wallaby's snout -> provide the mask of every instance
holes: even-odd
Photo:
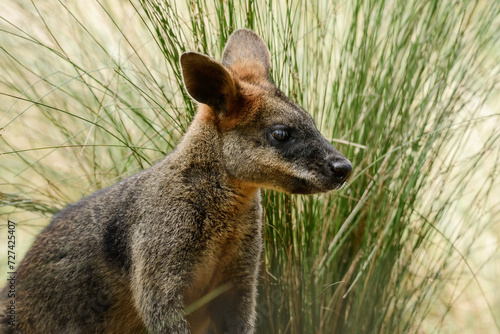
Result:
[[[347,158],[335,158],[327,161],[327,167],[330,172],[332,177],[337,184],[343,185],[350,175],[352,170],[352,165]]]
[[[289,143],[275,147],[279,156],[276,158],[281,160],[281,165],[286,166],[286,172],[279,178],[282,182],[280,189],[292,193],[311,194],[340,189],[344,186],[352,171],[352,163],[342,154],[325,138],[321,134],[316,128],[310,116],[304,117],[305,113],[301,108],[297,109],[304,118],[294,130],[289,130],[293,134]]]

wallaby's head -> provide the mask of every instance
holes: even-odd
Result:
[[[181,58],[182,73],[187,91],[200,105],[197,117],[205,122],[213,122],[221,135],[225,168],[230,176],[238,181],[259,187],[270,188],[291,193],[312,193],[323,192],[339,188],[343,185],[350,174],[352,167],[348,159],[336,150],[317,130],[311,116],[287,97],[269,80],[270,54],[265,42],[251,30],[241,29],[234,32],[230,37],[225,48],[221,64],[202,54],[191,52],[183,54]]]

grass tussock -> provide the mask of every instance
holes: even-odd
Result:
[[[276,84],[312,114],[321,132],[353,161],[354,171],[348,187],[336,193],[301,197],[265,190],[265,245],[258,310],[258,333],[415,333],[496,332],[500,330],[500,295],[494,285],[500,261],[499,169],[500,151],[498,110],[489,109],[499,98],[499,57],[500,5],[494,1],[291,1],[165,1],[155,0],[37,1],[5,0],[0,18],[0,216],[14,220],[27,229],[38,231],[63,206],[151,165],[174,148],[192,119],[196,107],[183,89],[178,60],[183,51],[195,50],[220,59],[226,39],[235,28],[249,27],[264,37],[272,54],[272,77]]]

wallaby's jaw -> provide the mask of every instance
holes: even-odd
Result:
[[[185,84],[188,91],[195,100],[208,106],[213,116],[205,119],[213,119],[222,139],[223,146],[222,150],[223,162],[230,177],[253,186],[275,189],[290,193],[308,194],[328,191],[341,188],[351,173],[352,166],[348,159],[336,150],[317,130],[312,119],[305,111],[290,100],[269,81],[270,56],[267,47],[262,39],[252,31],[243,29],[232,34],[226,46],[221,65],[204,55],[193,53],[182,54],[181,62]]]

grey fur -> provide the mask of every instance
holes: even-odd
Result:
[[[257,279],[262,247],[262,214],[260,188],[265,187],[289,192],[314,193],[340,188],[351,169],[349,161],[320,135],[309,115],[286,97],[268,80],[270,56],[263,40],[250,30],[241,29],[232,34],[224,53],[223,65],[197,53],[185,53],[181,60],[186,89],[200,104],[196,117],[178,147],[164,159],[152,167],[83,199],[60,212],[39,236],[19,267],[17,278],[16,319],[14,327],[7,324],[9,319],[4,316],[0,325],[4,332],[37,333],[254,333]],[[183,311],[190,305],[220,287],[225,287],[221,295],[187,315]],[[2,310],[6,309],[9,300],[4,289]]]

